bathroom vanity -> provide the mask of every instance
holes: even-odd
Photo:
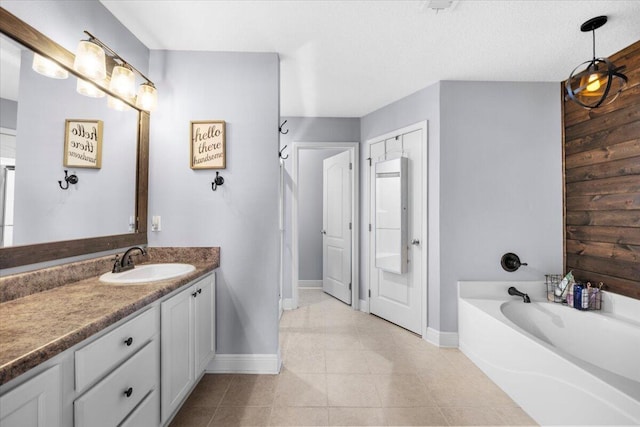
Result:
[[[119,285],[100,282],[92,271],[112,262],[113,256],[7,277],[0,279],[0,358],[0,426],[164,426],[177,411],[198,381],[215,353],[215,270],[219,265],[219,248],[149,248],[149,262],[185,262],[195,265],[195,270],[177,278],[148,283]],[[35,290],[32,294],[9,300],[13,286]],[[59,285],[44,291],[37,291],[48,278]],[[71,279],[66,283],[60,279],[64,270]],[[74,281],[84,274],[94,275]]]

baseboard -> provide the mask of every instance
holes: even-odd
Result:
[[[428,327],[427,330],[426,335],[424,338],[426,341],[439,347],[448,348],[457,348],[459,343],[458,332],[442,332]]]
[[[298,287],[301,288],[308,289],[306,288],[315,289],[321,289],[323,286],[323,281],[321,280],[298,280]]]
[[[214,358],[207,367],[206,372],[215,374],[224,373],[249,374],[277,374],[280,372],[281,360],[279,354],[216,354]]]
[[[282,306],[283,310],[293,310],[294,308],[293,303],[293,299],[291,298],[284,298],[282,301]]]

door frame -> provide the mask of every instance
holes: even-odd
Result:
[[[349,152],[353,164],[351,186],[351,214],[352,230],[351,257],[352,309],[358,310],[359,301],[359,273],[358,269],[359,257],[359,202],[359,148],[360,144],[356,142],[308,142],[294,141],[292,145],[293,174],[292,179],[292,248],[292,274],[291,278],[292,286],[292,309],[298,308],[299,296],[298,290],[299,278],[299,244],[298,215],[299,211],[298,204],[299,161],[300,151],[305,150],[344,149]]]
[[[422,274],[421,284],[422,289],[421,308],[421,337],[426,340],[427,332],[428,284],[429,280],[429,262],[428,262],[431,245],[429,238],[430,234],[428,229],[429,205],[429,194],[431,189],[428,187],[429,181],[428,156],[428,123],[426,120],[415,123],[411,125],[388,132],[366,140],[366,155],[368,156],[371,150],[371,145],[375,143],[418,130],[422,131],[422,157],[421,161],[423,181],[422,214],[422,219],[420,241],[424,242],[421,260]],[[366,233],[365,246],[366,244],[366,255],[364,260],[366,279],[364,286],[365,295],[368,295],[370,290],[371,270],[371,242],[370,233]],[[371,226],[370,210],[371,174],[366,172],[367,187],[364,195],[363,212],[366,206],[366,219]],[[365,312],[370,314],[370,300],[367,296],[365,307],[360,308]]]

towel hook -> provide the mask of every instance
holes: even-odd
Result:
[[[279,132],[284,135],[284,134],[288,134],[289,130],[283,131],[283,129],[282,129],[287,122],[287,120],[285,120],[280,124],[279,128]]]
[[[64,179],[66,183],[65,187],[62,186],[62,182],[60,179],[58,182],[61,189],[66,190],[69,188],[69,184],[77,184],[78,182],[78,177],[74,174],[68,175],[68,171],[64,169],[65,175]]]
[[[279,157],[284,160],[285,160],[289,158],[289,155],[283,156],[283,152],[287,147],[287,145],[285,145],[279,152]]]
[[[218,186],[219,186],[223,185],[224,181],[223,177],[219,175],[219,171],[216,171],[216,177],[215,177],[213,182],[212,183],[212,191],[216,191]]]

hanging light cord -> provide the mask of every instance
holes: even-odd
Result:
[[[89,32],[85,30],[84,33],[89,36],[89,41],[94,43],[98,45],[105,50],[110,57],[121,62],[121,65],[129,68],[134,71],[147,81],[150,86],[155,87],[154,83],[147,77],[141,72],[125,60],[112,49],[99,39],[93,35]]]

